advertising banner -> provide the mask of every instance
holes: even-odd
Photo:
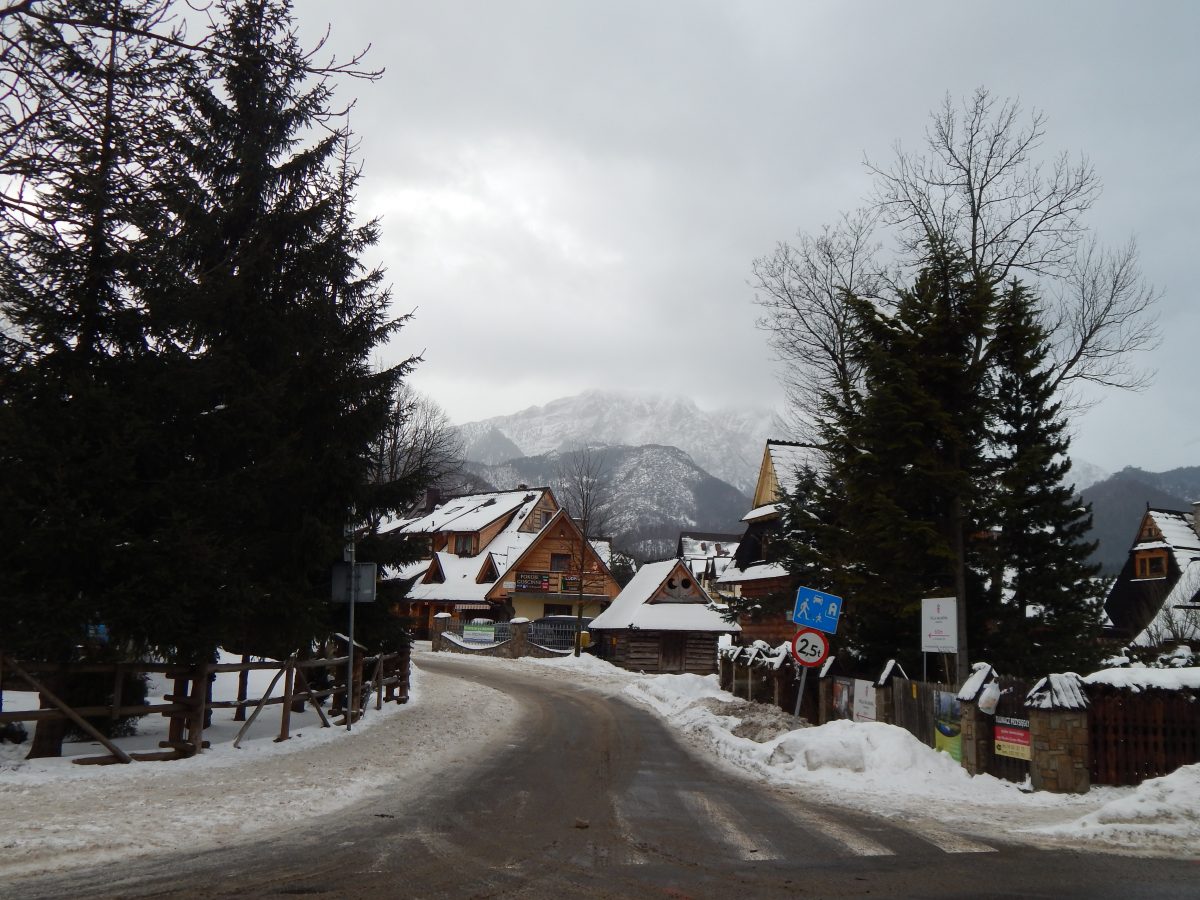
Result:
[[[515,577],[515,590],[522,592],[550,592],[550,581],[549,574],[544,572],[518,572]]]
[[[956,693],[940,691],[935,694],[935,749],[947,753],[956,761],[961,762],[962,757],[961,738],[961,715],[960,704]]]
[[[495,628],[494,623],[465,623],[463,626],[463,638],[464,642],[480,643],[495,643]]]
[[[994,722],[994,750],[997,755],[1027,760],[1031,760],[1031,741],[1028,719],[1000,716],[996,716]]]

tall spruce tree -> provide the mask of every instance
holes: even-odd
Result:
[[[160,149],[170,138],[169,110],[188,59],[175,44],[160,37],[169,4],[155,0],[80,0],[71,4],[48,4],[39,17],[12,18],[4,24],[16,30],[21,64],[12,87],[28,114],[0,157],[6,195],[0,206],[0,235],[5,253],[0,269],[0,319],[5,331],[0,373],[0,616],[4,621],[6,650],[52,658],[67,658],[86,638],[88,626],[108,619],[117,606],[136,603],[136,562],[149,525],[145,513],[156,508],[151,460],[157,452],[156,421],[144,394],[157,363],[146,335],[147,305],[143,287],[159,263],[145,252],[143,225],[157,213],[146,176],[160,164]]]
[[[1096,544],[1085,539],[1091,527],[1090,505],[1084,506],[1070,485],[1063,482],[1070,467],[1067,425],[1055,398],[1047,363],[1048,337],[1037,316],[1035,299],[1023,285],[1013,282],[998,299],[996,332],[991,346],[995,396],[987,469],[989,488],[980,519],[993,529],[977,546],[982,577],[990,581],[985,603],[976,612],[986,623],[975,654],[1007,672],[1032,676],[1087,668],[1098,660],[1102,587],[1097,580],[1098,567],[1087,562]]]
[[[972,280],[960,256],[942,248],[931,248],[928,263],[910,290],[903,290],[885,310],[861,298],[849,298],[862,339],[854,350],[863,370],[863,389],[856,413],[829,417],[827,468],[819,491],[819,521],[805,529],[808,547],[794,543],[793,557],[827,573],[828,586],[846,596],[844,634],[850,654],[871,667],[895,656],[911,664],[919,658],[919,604],[922,597],[972,590],[967,579],[965,535],[973,531],[972,514],[986,433],[986,367],[978,349],[990,326],[990,289]],[[789,519],[794,530],[803,520],[795,507]]]
[[[373,352],[404,324],[388,315],[389,295],[381,271],[364,268],[360,254],[378,239],[377,223],[355,224],[352,211],[358,172],[351,164],[348,132],[338,124],[330,80],[314,74],[295,34],[290,4],[281,0],[227,0],[221,4],[205,79],[192,83],[179,152],[188,175],[163,196],[176,230],[168,236],[182,275],[161,294],[154,321],[161,344],[173,348],[172,374],[179,431],[188,449],[174,486],[178,496],[171,542],[174,551],[198,562],[194,575],[163,606],[153,639],[186,656],[207,654],[219,643],[265,653],[286,653],[316,634],[324,618],[331,564],[340,554],[347,517],[367,503],[367,446],[382,428],[396,387],[414,359],[376,372],[369,363]]]

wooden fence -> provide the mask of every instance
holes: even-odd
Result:
[[[1144,690],[1137,692],[1105,685],[1087,685],[1089,702],[1088,717],[1090,749],[1090,773],[1093,784],[1132,785],[1149,778],[1166,775],[1182,766],[1200,762],[1200,699],[1191,692],[1180,691]]]
[[[280,729],[277,741],[290,739],[290,715],[309,705],[317,712],[323,727],[357,721],[374,698],[377,710],[386,701],[406,703],[409,694],[410,648],[406,645],[400,652],[355,657],[350,689],[350,703],[346,703],[348,656],[324,657],[300,660],[297,652],[282,662],[203,663],[193,666],[146,663],[50,663],[15,660],[0,653],[0,726],[8,723],[67,719],[109,750],[107,755],[74,759],[77,764],[102,764],[175,759],[192,756],[209,746],[202,736],[214,709],[235,709],[235,721],[246,722],[234,742],[235,748],[264,707],[280,705]],[[111,720],[157,713],[169,718],[168,735],[157,752],[126,753],[89,722],[88,718],[107,717]],[[75,674],[111,675],[114,685],[111,704],[74,708],[57,696],[47,683]],[[161,703],[123,704],[122,688],[129,675],[158,674],[170,681],[173,687]],[[42,709],[5,712],[2,705],[4,691],[39,692]],[[239,692],[235,700],[212,700],[211,685],[216,673],[239,673]],[[257,670],[276,670],[276,674],[261,698],[247,697],[248,673]],[[341,717],[341,722],[331,722],[320,702],[330,697],[330,714]],[[280,696],[269,696],[282,678],[284,686]]]

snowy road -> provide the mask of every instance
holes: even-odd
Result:
[[[1196,863],[1039,849],[998,839],[995,831],[938,824],[937,808],[888,819],[815,800],[804,788],[771,789],[688,754],[659,717],[611,697],[630,682],[623,676],[596,679],[577,673],[583,688],[569,684],[571,673],[438,654],[420,656],[421,717],[393,716],[341,744],[358,798],[351,808],[303,823],[304,802],[293,804],[293,819],[241,839],[227,834],[214,846],[202,811],[191,821],[197,852],[103,862],[103,853],[84,869],[46,872],[36,879],[6,879],[0,887],[3,896],[288,896],[301,894],[368,897],[551,896],[849,896],[1194,896]],[[378,764],[393,758],[398,779],[381,777]],[[246,786],[260,800],[274,792]],[[322,747],[294,755],[307,760]]]

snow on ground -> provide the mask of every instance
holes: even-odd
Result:
[[[232,710],[216,710],[213,729],[205,731],[213,749],[187,760],[103,766],[74,766],[69,758],[25,761],[28,745],[0,745],[0,879],[95,863],[137,853],[223,846],[243,841],[252,833],[277,830],[295,824],[300,817],[332,812],[352,805],[386,784],[390,796],[414,796],[443,770],[463,766],[491,744],[511,738],[517,704],[499,692],[447,678],[424,674],[414,667],[409,704],[385,704],[381,712],[371,708],[349,735],[344,728],[321,729],[314,713],[293,714],[292,740],[277,744],[280,706],[266,707],[238,750],[231,745],[240,723],[231,722]],[[117,741],[127,750],[154,746],[165,733],[154,717],[144,717],[145,734]],[[98,744],[65,744],[69,756],[105,753]],[[213,696],[225,700],[230,683],[219,676]]]
[[[27,746],[0,745],[0,879],[142,852],[196,847],[200,834],[214,847],[240,841],[257,831],[283,828],[297,820],[297,804],[308,816],[347,807],[387,783],[389,792],[415,795],[444,769],[459,767],[490,745],[514,739],[516,704],[500,692],[414,669],[410,704],[371,711],[353,730],[319,728],[312,712],[293,717],[293,740],[276,745],[280,707],[267,707],[240,751],[230,745],[237,728],[230,711],[218,711],[209,737],[214,748],[191,760],[101,767],[72,765],[68,759],[24,761]],[[1200,858],[1200,764],[1133,788],[1095,788],[1084,797],[1034,793],[989,776],[970,777],[960,766],[893,725],[839,721],[819,727],[805,727],[781,709],[745,701],[720,690],[715,676],[636,674],[585,655],[541,660],[456,656],[456,660],[480,668],[517,667],[524,673],[650,707],[677,731],[685,746],[724,767],[770,784],[782,792],[917,823],[927,821],[973,834],[1054,846]],[[151,748],[163,734],[163,726],[146,717],[146,734],[119,741],[127,749]],[[104,752],[95,744],[74,744],[63,748],[74,755]],[[232,692],[228,681],[218,683],[217,698]],[[261,690],[272,673],[255,673]]]

